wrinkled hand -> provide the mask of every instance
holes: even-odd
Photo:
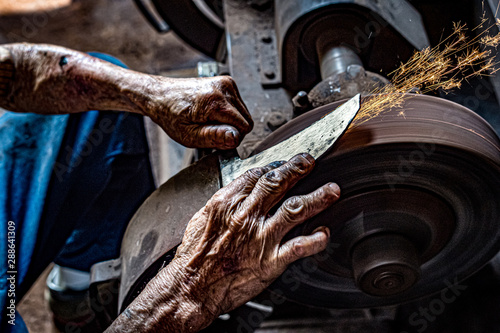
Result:
[[[240,306],[259,294],[295,260],[315,254],[325,249],[329,239],[329,230],[325,227],[318,227],[312,234],[297,237],[282,243],[283,238],[292,228],[324,210],[338,199],[340,191],[336,184],[328,183],[310,194],[288,198],[271,217],[268,213],[283,197],[289,189],[312,170],[315,162],[310,155],[303,154],[293,157],[288,163],[276,162],[267,166],[250,170],[216,193],[198,213],[189,222],[182,241],[173,260],[154,277],[140,294],[108,329],[108,333],[129,332],[148,332],[190,333],[197,332],[208,325],[221,314]]]
[[[300,236],[281,244],[283,237],[295,226],[303,222],[327,208],[339,198],[340,190],[336,184],[330,183],[307,195],[288,198],[272,217],[267,214],[277,204],[294,184],[309,173],[314,168],[314,160],[310,155],[302,154],[294,157],[287,163],[276,163],[260,168],[250,170],[227,186],[218,191],[192,219],[189,223],[182,242],[171,264],[183,278],[187,294],[197,302],[203,304],[216,316],[238,307],[264,290],[271,282],[282,274],[288,265],[298,259],[318,253],[326,248],[329,238],[329,230],[325,227],[318,228],[310,235]]]
[[[247,109],[242,101],[235,83],[229,76],[220,76],[209,78],[171,79],[158,77],[160,90],[152,98],[152,102],[147,113],[156,123],[162,127],[171,138],[187,147],[229,149],[236,148],[246,134],[250,132],[253,126],[253,122]],[[162,91],[163,84],[169,88]]]

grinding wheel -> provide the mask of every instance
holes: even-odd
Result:
[[[373,307],[403,303],[450,288],[479,269],[500,250],[500,141],[490,126],[473,111],[449,101],[424,95],[406,95],[404,104],[350,129],[317,163],[312,173],[293,188],[286,196],[308,193],[329,181],[338,182],[342,191],[340,200],[330,208],[289,233],[287,238],[310,233],[318,226],[325,225],[331,229],[331,243],[325,252],[294,263],[269,289],[291,300],[304,304],[329,308],[352,308]],[[158,271],[170,261],[191,217],[219,188],[218,157],[209,155],[173,177],[152,194],[134,215],[124,235],[120,259],[94,265],[92,272],[96,285],[103,281],[117,278],[120,282],[117,312],[123,311]],[[272,146],[298,132],[343,102],[337,102],[311,111],[293,120],[279,129],[262,142],[256,152]]]
[[[404,104],[348,130],[332,149],[318,160],[315,170],[286,196],[308,193],[328,181],[337,182],[342,190],[341,199],[332,207],[291,232],[287,238],[310,233],[318,226],[325,225],[331,229],[331,244],[325,252],[291,265],[285,274],[272,285],[271,289],[291,300],[314,306],[338,308],[372,307],[402,303],[438,292],[455,284],[474,273],[491,259],[500,248],[500,141],[492,128],[474,112],[458,104],[434,97],[421,95],[406,95]],[[258,152],[274,145],[306,127],[331,110],[336,104],[315,109],[293,120],[272,134],[257,148]]]

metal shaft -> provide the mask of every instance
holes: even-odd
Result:
[[[347,47],[341,46],[329,47],[321,46],[322,44],[318,42],[318,53],[320,61],[320,65],[321,75],[323,80],[331,76],[340,74],[346,72],[348,67],[351,65],[356,65],[363,66],[362,61],[354,51]]]
[[[405,291],[415,284],[419,278],[420,274],[420,265],[417,252],[413,244],[406,238],[400,235],[394,234],[381,234],[367,237],[359,242],[354,248],[352,254],[352,264],[356,283],[361,290],[368,294],[376,296],[390,296]]]

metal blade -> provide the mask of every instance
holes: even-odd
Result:
[[[225,186],[249,169],[264,166],[274,161],[287,160],[300,153],[308,153],[317,159],[332,146],[339,137],[343,134],[350,124],[359,110],[360,106],[360,94],[358,94],[339,107],[297,134],[258,154],[243,160],[238,157],[234,157],[226,160],[221,161],[221,168],[222,186]]]

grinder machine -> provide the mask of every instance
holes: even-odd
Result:
[[[288,196],[307,193],[328,181],[336,181],[342,189],[341,199],[334,206],[292,231],[289,236],[310,232],[320,225],[329,226],[332,235],[329,248],[319,255],[296,262],[265,292],[253,301],[216,321],[207,332],[338,332],[333,327],[347,322],[359,332],[391,332],[397,305],[436,295],[472,275],[491,260],[500,249],[500,141],[493,127],[474,111],[480,111],[493,124],[500,124],[496,99],[496,77],[487,81],[473,82],[477,105],[467,105],[471,94],[452,96],[474,110],[441,97],[408,93],[402,104],[348,130],[329,152],[320,158],[314,171],[291,191]],[[473,19],[482,10],[493,16],[497,2],[454,1],[353,0],[155,0],[151,2],[136,0],[138,6],[159,31],[172,30],[190,45],[212,58],[214,62],[199,64],[203,75],[231,74],[238,86],[240,93],[255,121],[255,127],[238,149],[241,156],[250,156],[273,146],[305,128],[357,93],[365,94],[388,83],[387,75],[410,57],[413,52],[435,44],[455,19]],[[208,176],[218,171],[218,163],[210,156],[197,162],[197,169],[184,169],[152,194],[133,217],[124,237],[120,258],[95,265],[92,270],[94,296],[106,310],[98,312],[104,325],[112,320],[135,298],[149,280],[170,261],[191,217],[222,184]]]

